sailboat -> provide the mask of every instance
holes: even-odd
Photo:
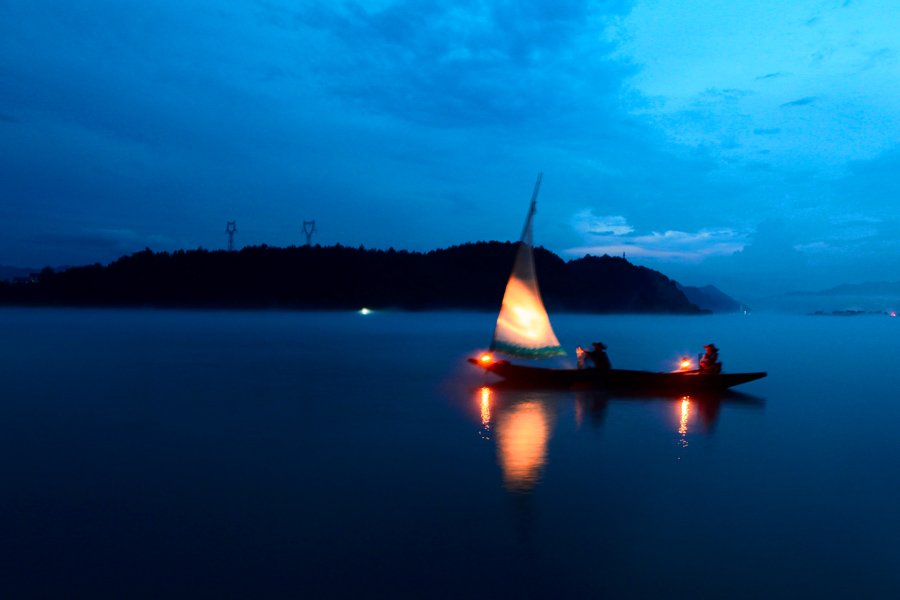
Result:
[[[566,354],[554,333],[539,290],[533,255],[532,221],[536,211],[536,203],[542,180],[542,172],[537,179],[511,274],[507,283],[489,352],[468,361],[512,384],[529,387],[552,387],[559,388],[654,391],[684,393],[721,391],[733,386],[765,377],[766,372],[744,373],[713,373],[696,370],[683,370],[670,373],[614,369],[559,369],[520,365],[506,360],[495,360],[494,353],[521,359],[542,359]]]

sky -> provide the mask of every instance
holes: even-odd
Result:
[[[235,246],[304,244],[303,221],[316,220],[313,243],[426,251],[474,241],[518,239],[538,172],[544,173],[534,228],[535,243],[569,259],[591,254],[621,255],[688,285],[712,284],[734,296],[822,289],[844,283],[900,280],[900,10],[889,1],[658,0],[459,0],[259,1],[0,0],[0,265],[35,267],[103,263],[140,250],[225,249],[227,221],[236,222]]]

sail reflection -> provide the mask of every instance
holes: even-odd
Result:
[[[529,492],[537,483],[547,460],[547,447],[551,429],[550,417],[542,402],[536,400],[527,400],[516,404],[499,413],[495,430],[497,443],[498,461],[502,470],[504,485],[509,491],[522,493]]]

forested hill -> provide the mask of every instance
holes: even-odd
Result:
[[[105,267],[98,264],[57,272],[45,268],[35,283],[0,283],[0,303],[11,305],[199,307],[227,308],[370,309],[469,309],[498,310],[517,250],[517,243],[478,242],[425,253],[358,249],[340,246],[272,247],[255,245],[236,252],[198,250],[155,253],[149,249],[121,258]],[[653,270],[632,265],[623,258],[589,256],[567,262],[543,248],[535,248],[535,262],[544,301],[549,311],[605,313],[618,312],[695,314],[704,312],[689,302],[670,279]]]

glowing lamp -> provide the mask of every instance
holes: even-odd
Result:
[[[682,360],[680,365],[682,370],[688,370],[692,367],[690,359],[686,358]]]
[[[492,359],[492,358],[490,354],[486,354],[482,356],[480,360],[484,363],[490,362]]]

